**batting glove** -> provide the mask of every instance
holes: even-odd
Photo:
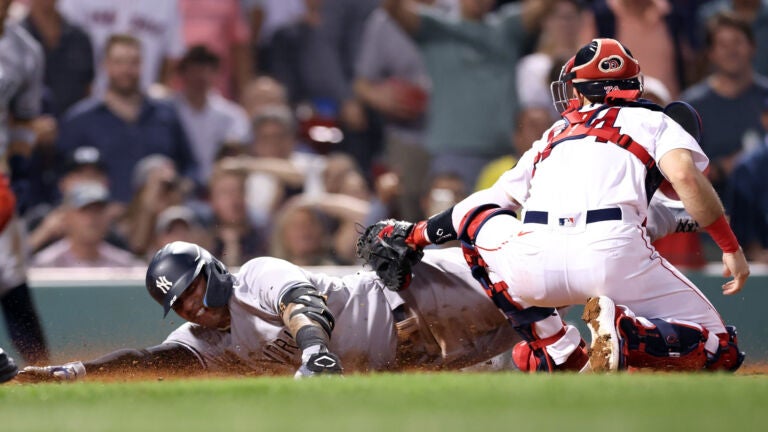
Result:
[[[315,345],[304,350],[302,354],[302,364],[296,373],[294,377],[298,379],[319,375],[339,375],[343,371],[340,360],[338,356],[328,351],[326,347],[319,345]]]
[[[86,377],[86,369],[82,362],[72,362],[61,365],[43,366],[27,366],[19,372],[19,376],[22,380],[34,382],[59,381],[74,381]]]

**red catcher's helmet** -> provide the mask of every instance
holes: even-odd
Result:
[[[609,97],[613,97],[632,100],[638,98],[642,92],[642,82],[639,63],[632,55],[630,51],[619,42],[613,39],[604,38],[593,40],[578,51],[563,67],[559,80],[553,83],[551,88],[554,102],[556,107],[561,113],[563,108],[567,108],[571,94],[569,84],[573,85],[579,93],[594,101],[605,101]]]

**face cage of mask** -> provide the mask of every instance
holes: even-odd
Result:
[[[571,81],[553,81],[550,85],[550,91],[555,109],[561,114],[570,108],[573,92],[573,86]]]

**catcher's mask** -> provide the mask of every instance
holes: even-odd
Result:
[[[573,99],[573,88],[593,102],[597,101],[606,102],[610,97],[631,100],[639,98],[643,89],[642,78],[638,61],[634,58],[629,50],[616,40],[604,38],[593,40],[579,50],[577,54],[566,62],[562,68],[558,81],[552,82],[551,87],[552,98],[556,109],[561,113],[578,106],[578,100]]]
[[[205,307],[221,307],[226,305],[233,289],[234,277],[229,273],[224,264],[203,248],[195,244],[180,241],[176,241],[166,245],[155,254],[148,267],[146,277],[146,287],[151,296],[164,307],[164,318],[168,314],[176,301],[191,285],[194,280],[202,273],[206,279],[206,289],[203,301]]]

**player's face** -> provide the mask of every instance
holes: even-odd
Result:
[[[141,69],[141,52],[139,48],[133,45],[127,44],[116,44],[109,49],[104,63],[108,78],[108,83],[110,90],[122,95],[130,95],[139,91],[139,84]]]
[[[203,306],[203,300],[206,288],[206,280],[204,276],[200,275],[195,280],[190,288],[186,290],[182,296],[174,304],[173,309],[181,318],[204,327],[211,328],[225,328],[229,326],[230,322],[230,315],[228,307],[210,308]]]

